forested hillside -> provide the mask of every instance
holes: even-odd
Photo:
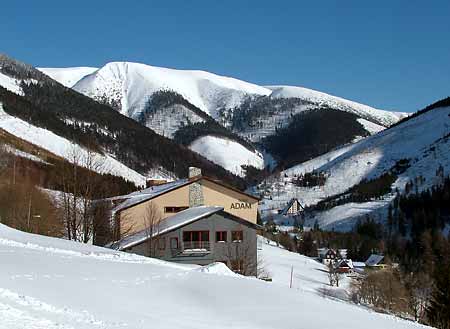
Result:
[[[225,180],[239,187],[244,187],[244,182],[223,169],[186,148],[160,135],[104,105],[59,84],[33,68],[2,55],[0,59],[0,72],[21,81],[20,86],[24,96],[19,95],[0,87],[0,101],[3,105],[5,112],[48,130],[98,152],[105,152],[113,155],[120,161],[131,168],[143,174],[159,167],[171,172],[180,177],[186,176],[188,166],[194,166],[201,167],[205,174]]]

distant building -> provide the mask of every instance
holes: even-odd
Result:
[[[348,259],[342,259],[338,261],[337,261],[335,265],[335,268],[336,272],[341,273],[348,273],[353,271],[354,267],[352,261]]]
[[[288,203],[280,212],[281,215],[286,216],[299,216],[304,210],[304,208],[300,203],[297,198],[292,198]]]
[[[324,248],[320,248],[322,249],[318,249],[318,255],[319,259],[323,264],[328,265],[331,263],[335,263],[338,259],[338,255],[336,251],[332,249]]]
[[[319,248],[318,251],[318,257],[321,262],[326,265],[329,265],[330,263],[334,263],[338,261],[343,259],[347,259],[347,249],[340,249],[336,250],[327,248]]]

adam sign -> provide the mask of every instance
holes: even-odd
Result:
[[[251,204],[247,202],[234,202],[236,203],[232,203],[230,209],[251,209]]]

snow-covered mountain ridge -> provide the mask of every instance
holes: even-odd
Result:
[[[68,88],[72,88],[74,84],[87,75],[91,74],[99,68],[92,67],[73,67],[69,68],[36,68],[41,71],[53,79],[59,82]]]
[[[350,113],[356,116],[353,126],[361,124],[367,133],[353,136],[355,140],[379,131],[395,123],[407,114],[385,111],[317,91],[301,87],[285,86],[260,86],[252,83],[199,70],[181,70],[157,67],[139,63],[125,62],[110,62],[100,68],[46,68],[40,69],[67,86],[98,101],[109,105],[121,113],[137,121],[165,137],[174,138],[178,130],[185,128],[197,123],[206,123],[210,120],[214,120],[232,133],[248,141],[260,144],[260,151],[267,150],[264,139],[276,135],[280,128],[288,127],[296,115],[315,109],[332,109]],[[242,163],[248,162],[248,156],[238,161]],[[203,137],[214,134],[205,130]],[[236,138],[234,140],[248,147]],[[216,159],[222,155],[216,154]],[[78,81],[74,83],[76,76]]]
[[[145,100],[158,90],[172,90],[178,93],[191,103],[214,118],[217,117],[216,110],[223,107],[230,108],[239,105],[243,97],[250,94],[267,95],[271,92],[266,88],[232,78],[220,76],[205,71],[191,70],[179,70],[157,67],[138,63],[124,62],[111,62],[79,80],[72,88],[95,99],[108,99],[120,105],[120,112],[133,118],[142,107]]]
[[[306,88],[289,86],[261,86],[229,77],[221,76],[204,71],[192,70],[178,70],[152,66],[144,64],[128,62],[110,62],[88,75],[80,74],[80,80],[73,85],[74,89],[95,99],[113,104],[122,113],[135,119],[142,110],[146,101],[154,92],[162,90],[171,90],[181,95],[188,101],[215,119],[219,119],[220,111],[233,109],[240,106],[248,97],[267,96],[274,98],[298,98],[312,102],[318,105],[326,105],[360,115],[386,127],[394,123],[406,114],[380,110],[375,108]],[[59,81],[64,82],[73,77],[73,71],[80,72],[80,68],[52,69],[46,68],[41,70]]]

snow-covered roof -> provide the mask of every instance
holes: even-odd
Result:
[[[352,260],[348,259],[342,259],[336,263],[335,268],[343,267],[347,267],[351,269],[355,268],[354,267]]]
[[[151,236],[149,230],[143,230],[124,238],[123,239],[112,244],[111,247],[115,249],[122,250],[129,248],[144,242],[151,237],[155,237],[191,223],[223,210],[225,208],[218,206],[199,206],[197,207],[193,207],[179,212],[174,215],[164,219],[157,226]]]
[[[378,265],[383,259],[384,257],[383,255],[371,254],[367,260],[366,260],[365,264],[368,266],[374,266]]]
[[[112,210],[116,212],[153,198],[164,193],[177,188],[183,185],[188,183],[190,181],[187,179],[181,179],[179,180],[160,185],[154,186],[138,191],[129,194],[108,199],[113,200],[125,199],[125,201],[121,203]]]
[[[330,253],[337,255],[336,251],[332,249],[326,248],[319,248],[318,251],[318,255],[323,258],[324,257],[329,253],[327,252],[332,252]]]

